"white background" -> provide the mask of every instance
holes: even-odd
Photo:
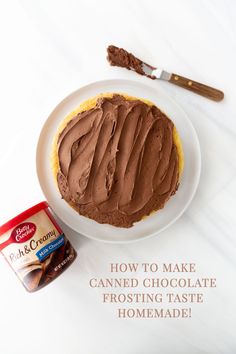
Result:
[[[233,0],[190,1],[185,0],[135,1],[124,0],[114,1],[37,1],[23,0],[0,2],[0,81],[1,107],[0,130],[0,164],[1,168],[0,187],[0,224],[27,208],[44,199],[37,180],[35,164],[35,150],[41,128],[47,117],[56,104],[72,91],[87,83],[101,79],[118,78],[132,79],[162,88],[184,108],[194,125],[200,140],[203,164],[200,184],[195,198],[187,212],[170,228],[155,238],[128,245],[114,245],[95,242],[75,234],[65,227],[65,231],[78,252],[78,259],[60,278],[36,294],[28,294],[20,284],[4,260],[0,260],[0,300],[1,304],[0,321],[0,354],[54,353],[61,354],[171,354],[236,353],[236,297],[235,272],[236,268],[235,213],[236,181],[235,137],[236,131],[235,67],[236,59],[236,6]],[[116,306],[101,303],[101,291],[88,288],[88,282],[91,277],[109,276],[109,262],[196,262],[199,276],[217,277],[217,288],[204,291],[205,303],[193,306],[192,319],[116,319]],[[126,48],[149,63],[212,85],[225,91],[225,100],[220,103],[215,103],[166,83],[149,81],[123,69],[112,68],[107,64],[105,48],[111,43]]]

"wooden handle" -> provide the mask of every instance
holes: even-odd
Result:
[[[169,82],[198,94],[215,101],[220,101],[224,98],[224,94],[223,92],[219,90],[205,85],[194,81],[176,74],[172,74],[170,79]]]

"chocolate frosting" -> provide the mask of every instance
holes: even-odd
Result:
[[[173,123],[156,106],[150,106],[139,100],[128,100],[120,95],[113,95],[112,98],[99,98],[95,107],[89,110],[80,113],[70,121],[61,133],[58,139],[58,149],[59,169],[57,177],[59,189],[63,198],[68,202],[81,214],[95,220],[100,223],[107,223],[121,227],[131,227],[134,222],[138,221],[155,210],[161,209],[172,194],[176,192],[178,185],[178,155],[176,147],[173,141]]]
[[[37,261],[21,269],[20,273],[23,278],[23,283],[29,291],[34,291],[50,282],[51,280],[55,278],[65,269],[69,266],[76,256],[75,250],[74,250],[69,241],[65,238],[65,243],[60,247],[49,255],[43,262]],[[59,271],[55,271],[55,269],[58,265],[60,266]],[[63,263],[69,255],[70,259]]]
[[[114,66],[123,67],[129,70],[132,70],[136,72],[141,75],[144,75],[152,79],[156,79],[157,78],[153,75],[146,75],[143,69],[142,64],[144,64],[150,68],[152,70],[156,69],[156,68],[144,62],[136,57],[131,53],[122,48],[119,48],[113,45],[109,45],[107,49],[107,60],[109,61],[110,65]]]

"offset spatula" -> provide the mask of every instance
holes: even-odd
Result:
[[[116,47],[112,45],[107,48],[108,55],[107,58],[110,64],[114,66],[118,66],[126,68],[129,70],[133,70],[139,74],[144,75],[154,80],[159,79],[164,80],[181,87],[200,95],[215,101],[220,101],[224,98],[224,94],[222,91],[192,80],[176,74],[168,72],[162,69],[154,67],[148,64],[137,58],[132,54],[121,48]]]

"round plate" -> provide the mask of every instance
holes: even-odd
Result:
[[[125,80],[107,80],[93,83],[79,89],[68,96],[53,110],[43,127],[38,141],[36,162],[37,164],[37,173],[42,190],[49,204],[57,215],[66,224],[79,233],[96,240],[118,243],[143,239],[159,233],[175,222],[183,213],[190,203],[195,193],[199,181],[201,165],[201,158],[199,144],[197,136],[192,124],[181,107],[159,89],[155,89],[151,87],[138,82]],[[62,199],[56,185],[51,168],[51,162],[50,160],[53,138],[57,131],[59,124],[65,117],[69,113],[77,107],[85,100],[103,92],[126,93],[130,95],[150,100],[169,116],[173,121],[178,131],[182,141],[183,146],[185,163],[184,170],[177,193],[169,200],[163,209],[154,213],[143,220],[136,223],[130,228],[119,228],[106,224],[101,224],[80,215]]]

